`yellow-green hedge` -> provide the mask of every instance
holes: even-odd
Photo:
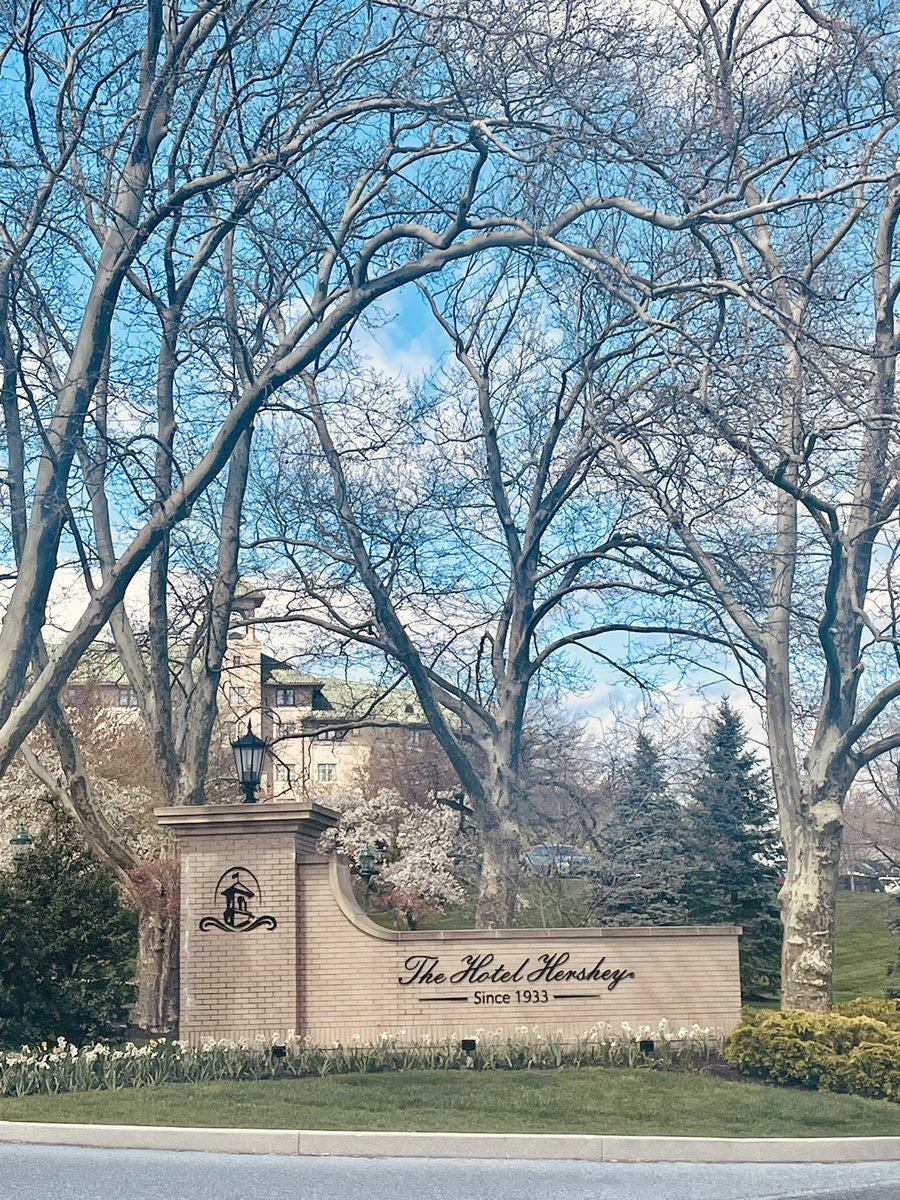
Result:
[[[780,1011],[750,1010],[725,1044],[725,1059],[741,1071],[779,1083],[900,1101],[900,1001],[861,997],[824,1015],[796,1010]]]

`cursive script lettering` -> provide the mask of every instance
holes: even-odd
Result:
[[[424,983],[441,984],[447,979],[445,974],[434,970],[439,961],[438,956],[417,955],[407,958],[404,963],[404,968],[410,973],[408,978],[398,977],[399,984],[405,986],[418,983]]]
[[[539,960],[543,965],[531,971],[526,977],[529,982],[545,981],[551,983],[600,981],[607,982],[607,991],[613,991],[622,980],[635,978],[635,973],[624,969],[604,968],[605,955],[591,968],[584,967],[564,969],[571,956],[568,951],[541,955]]]
[[[462,967],[450,973],[440,970],[440,960],[438,955],[412,955],[404,961],[405,974],[398,977],[400,986],[452,984],[506,984],[523,982],[552,984],[578,982],[603,982],[610,993],[624,980],[636,978],[634,971],[606,966],[606,955],[602,957],[591,966],[568,967],[572,955],[567,951],[540,954],[537,967],[528,956],[511,968],[503,962],[497,962],[495,954],[491,952],[469,954],[462,957]],[[476,1001],[483,1004],[493,1001]]]
[[[467,982],[478,984],[487,982],[498,983],[518,982],[523,976],[523,972],[529,961],[527,957],[515,970],[508,970],[503,963],[494,966],[495,955],[490,953],[468,955],[463,957],[464,967],[449,977],[452,984]]]

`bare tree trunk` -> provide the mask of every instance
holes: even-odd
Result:
[[[793,848],[789,854],[786,879],[780,895],[784,933],[782,951],[782,1007],[826,1012],[831,1005],[835,934],[836,891],[842,833],[839,802],[831,798],[811,806],[814,818],[795,825],[788,836]]]
[[[131,1023],[152,1033],[170,1035],[176,1031],[178,1019],[178,997],[180,878],[179,864],[175,861],[142,864],[129,872],[128,891],[138,913],[139,942],[136,975],[137,990],[135,1003],[131,1013]]]
[[[520,830],[514,822],[507,818],[502,818],[482,832],[482,869],[476,911],[476,926],[480,928],[497,928],[509,926],[514,918],[520,878],[522,871],[522,854]]]
[[[179,924],[178,915],[165,911],[141,909],[138,913],[138,927],[139,939],[136,972],[136,1000],[130,1015],[131,1023],[153,1034],[172,1035],[178,1028],[178,968]]]

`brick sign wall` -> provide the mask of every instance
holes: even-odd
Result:
[[[526,1025],[532,1035],[578,1037],[597,1024],[655,1026],[664,1017],[674,1029],[695,1024],[729,1032],[740,1018],[738,930],[730,927],[396,932],[372,924],[355,902],[346,865],[313,852],[319,833],[336,818],[330,810],[308,804],[161,809],[158,818],[177,832],[182,862],[181,1035],[188,1038],[282,1036],[292,1029],[320,1044],[376,1039],[385,1033],[406,1041],[449,1036],[464,1038],[488,1031],[514,1034]]]

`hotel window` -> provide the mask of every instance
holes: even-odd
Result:
[[[317,765],[317,781],[322,783],[329,782],[333,782],[336,780],[337,770],[336,764],[330,763],[322,763]]]
[[[280,731],[283,736],[292,735],[296,733],[296,722],[283,722],[280,726]]]
[[[289,769],[287,765],[282,763],[277,763],[275,766],[275,781],[278,783],[285,783],[289,782]]]
[[[232,666],[236,668],[242,666],[242,657],[239,655],[234,655],[232,662]]]
[[[321,741],[333,741],[337,740],[337,731],[332,729],[325,729],[317,733],[316,740]]]
[[[231,686],[229,693],[229,700],[232,705],[238,704],[242,704],[246,701],[247,687],[241,687]]]
[[[126,708],[137,707],[137,695],[135,689],[131,687],[120,687],[118,690],[117,706]]]
[[[276,688],[275,695],[275,705],[278,707],[295,706],[295,689],[291,688]]]

